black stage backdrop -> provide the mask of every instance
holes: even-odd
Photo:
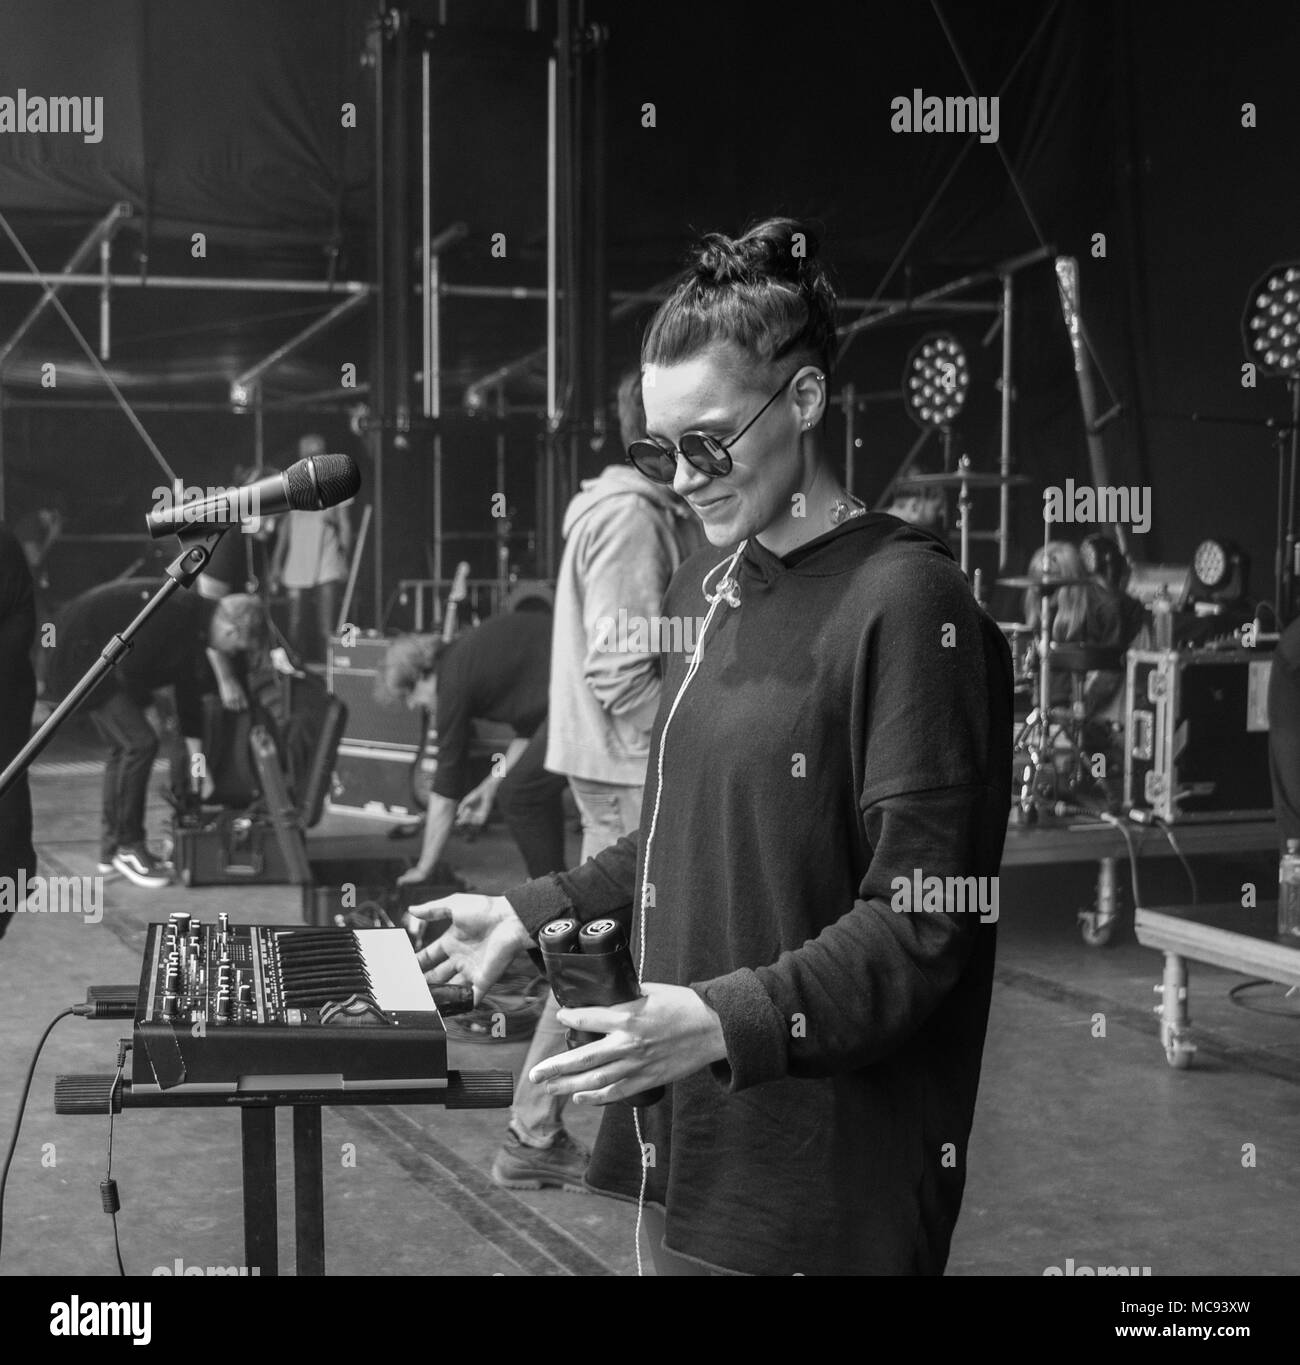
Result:
[[[1291,71],[1297,20],[1280,2],[1218,9],[1162,3],[865,4],[849,0],[780,7],[715,0],[591,1],[588,16],[610,26],[608,97],[610,285],[639,289],[670,273],[691,235],[780,211],[817,217],[846,294],[904,296],[1048,242],[1080,259],[1083,314],[1106,381],[1126,410],[1104,433],[1113,483],[1152,486],[1154,522],[1146,557],[1183,560],[1206,534],[1233,536],[1252,554],[1255,593],[1270,595],[1276,465],[1265,431],[1189,422],[1193,410],[1255,419],[1286,414],[1286,391],[1273,380],[1242,389],[1239,320],[1251,284],[1272,262],[1300,257],[1300,214],[1291,161],[1300,100]],[[373,6],[364,0],[9,2],[0,15],[0,94],[103,94],[104,140],[0,135],[0,203],[42,265],[53,268],[115,199],[131,201],[139,220],[113,257],[124,270],[147,248],[151,270],[323,278],[331,244],[340,274],[365,279],[372,256],[373,127],[361,48]],[[438,223],[464,218],[472,234],[445,266],[454,282],[541,283],[545,216],[536,79],[505,54],[497,71],[455,63],[459,26],[519,27],[523,4],[448,0],[435,193]],[[166,295],[143,299],[116,297],[114,374],[140,396],[222,400],[228,380],[304,324],[284,299]],[[5,500],[10,521],[61,492],[74,531],[134,530],[159,474],[120,414],[8,408],[4,423]],[[1089,475],[1077,390],[1050,263],[1017,277],[1014,455],[1034,483],[1016,495],[1016,569],[1041,537],[1040,488]],[[445,312],[446,404],[457,407],[464,382],[542,341],[540,304],[452,301]],[[940,14],[980,95],[1001,94],[998,143],[964,147],[960,136],[893,133],[890,101],[899,95],[969,93]],[[7,401],[85,399],[103,392],[55,317],[45,319],[3,374]],[[251,446],[245,417],[145,415],[170,460],[190,482],[216,482]],[[946,319],[973,356],[976,389],[957,438],[979,468],[996,463],[998,339],[986,339],[986,319]],[[411,513],[393,523],[388,578],[426,572],[418,515],[428,504],[427,449],[419,443],[388,467],[389,495]],[[448,526],[487,531],[492,442],[471,429],[449,436]],[[870,390],[897,387],[905,352],[927,324],[911,321],[859,335],[837,376]],[[857,488],[874,495],[917,433],[897,405],[880,404],[863,424]],[[339,362],[367,353],[361,320],[313,345],[274,379],[284,393],[337,383]],[[342,420],[280,415],[268,421],[268,455],[283,455],[308,425],[359,454]],[[510,430],[511,501],[530,519],[535,434],[522,422]],[[634,358],[644,311],[611,333],[610,370]],[[30,306],[32,290],[0,286],[0,340]],[[82,291],[71,311],[93,336],[94,291]],[[35,387],[45,359],[61,363],[58,394]],[[503,230],[513,245],[505,262],[489,258],[489,235]],[[356,101],[362,127],[345,136],[338,109]],[[207,262],[189,259],[193,231],[209,234]],[[977,502],[979,524],[992,525],[994,501]],[[842,431],[836,416],[826,434],[838,455]],[[1095,233],[1106,234],[1105,258],[1090,254]],[[0,241],[0,268],[17,262]],[[515,396],[535,402],[535,381]]]

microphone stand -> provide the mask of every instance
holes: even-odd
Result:
[[[208,563],[215,546],[230,527],[226,525],[195,525],[176,533],[183,552],[166,568],[167,580],[123,631],[113,636],[98,658],[0,775],[0,798],[5,795],[48,744],[57,730],[133,646],[135,636],[152,615],[180,588],[191,588]]]

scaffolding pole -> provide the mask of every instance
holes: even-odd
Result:
[[[1012,370],[1013,274],[1007,273],[1002,278],[1001,326],[1002,334],[1001,410],[999,471],[1004,480],[999,490],[998,564],[999,576],[1005,572],[1010,556],[1010,488],[1009,479],[1012,472],[1011,430],[1013,393]]]
[[[330,294],[367,293],[372,285],[363,281],[322,281],[295,279],[262,279],[247,277],[196,277],[152,275],[148,276],[115,274],[106,277],[101,273],[68,273],[0,271],[0,285],[48,285],[57,290],[66,287],[171,289],[189,289],[207,291]]]
[[[368,293],[357,293],[350,296],[273,351],[260,361],[231,380],[232,402],[239,406],[243,400],[235,397],[235,390],[247,389],[259,381],[264,374],[313,339],[368,302]]]
[[[132,215],[130,204],[119,202],[94,226],[72,254],[61,273],[36,276],[22,272],[0,273],[0,282],[33,282],[51,285],[50,291],[43,294],[0,348],[0,370],[23,338],[49,306],[53,298],[62,287],[84,279],[106,289],[111,278],[103,269],[99,275],[80,276],[77,272],[98,248],[106,249],[122,220]]]

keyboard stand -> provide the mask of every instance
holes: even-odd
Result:
[[[296,1273],[300,1276],[320,1276],[325,1274],[324,1197],[322,1142],[322,1107],[440,1104],[450,1109],[508,1107],[513,1097],[513,1075],[510,1071],[448,1072],[446,1085],[372,1090],[289,1090],[198,1093],[183,1090],[134,1092],[129,1080],[116,1084],[114,1074],[57,1076],[55,1088],[55,1112],[61,1114],[104,1115],[130,1108],[240,1108],[241,1122],[245,1250],[246,1265],[264,1277],[279,1275],[276,1149],[276,1109],[293,1109],[293,1140]]]

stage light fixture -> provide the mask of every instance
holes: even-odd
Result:
[[[1237,602],[1245,596],[1248,588],[1249,559],[1235,543],[1222,538],[1207,538],[1199,544],[1193,556],[1192,567],[1194,586],[1190,595],[1193,601],[1205,601],[1228,604]]]
[[[1300,262],[1284,262],[1270,267],[1251,288],[1242,322],[1243,343],[1247,357],[1264,376],[1300,380]]]
[[[252,402],[252,392],[249,387],[233,381],[230,386],[230,402],[233,409],[237,412],[246,411]]]
[[[903,390],[909,414],[921,427],[947,429],[964,407],[970,383],[970,369],[964,349],[952,334],[935,332],[923,336],[912,349],[906,360],[903,379]]]

